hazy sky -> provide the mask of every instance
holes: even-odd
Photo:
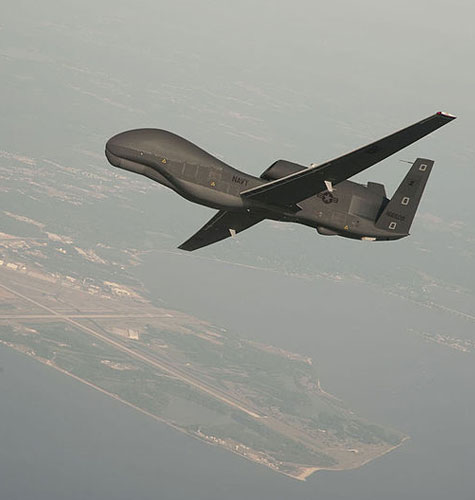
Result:
[[[475,179],[473,135],[475,128],[475,102],[472,95],[475,84],[475,36],[471,21],[475,10],[470,2],[400,1],[396,3],[363,0],[359,2],[269,1],[231,3],[219,1],[181,2],[169,1],[115,2],[9,2],[4,8],[0,38],[2,89],[2,117],[0,129],[4,149],[35,155],[53,156],[80,168],[89,168],[79,150],[92,151],[99,156],[94,168],[104,169],[102,152],[107,138],[122,130],[147,126],[167,129],[184,136],[238,168],[258,175],[279,157],[304,164],[327,160],[443,109],[459,116],[456,121],[356,177],[385,183],[390,197],[408,169],[401,161],[427,156],[437,161],[412,230],[416,238],[420,227],[427,227],[443,261],[455,263],[475,240],[473,190]],[[183,235],[193,232],[211,216],[208,208],[189,205],[170,193],[153,198],[158,210],[165,208],[183,216]],[[377,262],[385,256],[392,262],[400,257],[400,249],[411,249],[416,240],[407,238],[390,247],[373,246]],[[333,258],[336,248],[350,248],[345,242],[319,238],[318,249]],[[306,249],[316,240],[306,229],[295,228]],[[460,223],[466,239],[453,243],[450,226]],[[456,274],[467,287],[467,272],[446,269],[444,279]],[[342,260],[364,259],[356,250]],[[429,272],[440,267],[433,255]],[[474,275],[475,263],[462,256]],[[218,246],[203,251],[219,252]],[[455,243],[458,253],[449,250]],[[442,228],[446,233],[434,236]]]
[[[474,61],[475,36],[472,24],[474,9],[472,1],[386,1],[291,1],[244,1],[236,3],[218,1],[100,2],[7,2],[2,9],[0,53],[23,60],[22,69],[35,79],[36,93],[12,99],[10,92],[2,92],[2,142],[15,145],[30,137],[39,138],[49,147],[55,131],[66,140],[73,140],[78,128],[89,131],[99,142],[125,127],[152,126],[175,130],[225,158],[233,165],[258,173],[279,156],[305,163],[327,159],[442,109],[460,116],[457,121],[402,153],[408,158],[424,154],[435,158],[439,164],[431,182],[435,200],[455,191],[459,202],[453,210],[474,211],[468,200],[475,175],[472,165],[475,106],[472,94],[475,83]],[[78,88],[90,78],[93,82],[103,76],[110,87],[110,101],[120,103],[116,106],[96,101],[91,94],[89,104],[97,106],[88,120],[67,93],[71,86],[61,81],[72,66],[84,71],[76,73]],[[395,187],[402,175],[391,158],[393,169],[378,166],[377,177]],[[67,124],[57,110],[69,109]],[[226,134],[232,128],[245,136]],[[252,140],[252,156],[246,154]]]

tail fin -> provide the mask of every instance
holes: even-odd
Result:
[[[398,233],[409,234],[409,230],[415,215],[434,162],[433,160],[418,158],[413,164],[411,168],[380,216],[376,222],[376,226],[381,229],[392,231]]]

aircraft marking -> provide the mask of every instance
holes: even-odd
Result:
[[[338,198],[334,196],[331,192],[327,191],[320,193],[317,196],[326,204],[334,203],[338,203]]]
[[[405,221],[406,217],[400,214],[390,211],[388,211],[387,214],[390,217],[400,221]]]
[[[248,180],[244,178],[237,175],[233,175],[232,178],[232,182],[234,182],[243,185],[243,186],[247,186],[248,184]]]

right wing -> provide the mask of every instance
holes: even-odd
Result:
[[[440,112],[375,142],[340,157],[320,165],[298,171],[287,176],[241,192],[241,196],[277,206],[292,206],[303,200],[327,189],[326,182],[335,185],[370,167],[425,136],[454,119],[455,116]]]
[[[265,217],[251,214],[244,212],[229,212],[221,210],[209,221],[195,234],[181,245],[178,248],[183,250],[192,251],[222,240],[234,235],[262,221]]]

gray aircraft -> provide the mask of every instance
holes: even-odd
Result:
[[[456,117],[441,111],[419,122],[354,151],[319,165],[313,164],[309,167],[283,160],[276,161],[257,178],[235,169],[185,139],[165,130],[153,129],[138,129],[121,133],[111,138],[106,144],[105,153],[108,160],[114,166],[143,175],[173,190],[190,201],[219,210],[199,231],[178,248],[192,251],[232,236],[266,219],[298,223],[314,228],[322,235],[337,235],[349,238],[372,241],[397,240],[408,235],[434,161],[421,158],[417,158],[390,201],[382,184],[370,182],[364,185],[346,179],[372,166],[451,121]]]

